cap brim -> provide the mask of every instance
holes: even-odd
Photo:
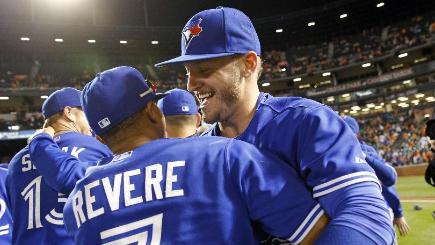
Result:
[[[155,67],[161,67],[167,65],[183,63],[187,62],[203,60],[228,56],[236,54],[237,53],[221,53],[217,54],[213,54],[193,55],[183,55],[166,61],[159,63],[155,64]]]

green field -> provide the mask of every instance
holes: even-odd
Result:
[[[424,176],[417,176],[415,177],[401,177],[398,179],[397,186],[398,191],[401,198],[405,217],[411,228],[410,233],[405,237],[398,236],[398,240],[399,244],[420,245],[435,245],[435,220],[432,216],[432,212],[435,211],[435,189],[424,182]],[[414,211],[414,205],[419,205],[423,209],[419,211]],[[398,235],[397,228],[396,231]]]

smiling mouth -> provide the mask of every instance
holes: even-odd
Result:
[[[213,92],[205,92],[199,93],[201,92],[195,92],[195,95],[200,103],[200,108],[204,108],[207,104],[208,99],[214,96],[215,93]]]

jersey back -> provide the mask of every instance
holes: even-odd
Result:
[[[14,222],[13,244],[73,244],[72,238],[67,235],[63,220],[63,207],[67,199],[67,195],[57,192],[48,185],[32,163],[27,146],[14,156],[10,162],[7,183],[12,210],[11,209]],[[90,161],[94,162],[111,154],[109,149],[94,138],[73,132],[69,132],[55,137],[55,140],[62,150],[76,157],[82,161]],[[59,169],[52,172],[61,171],[64,169]]]
[[[265,231],[297,241],[318,217],[323,213],[295,172],[284,164],[272,163],[274,159],[266,157],[251,145],[243,142],[217,137],[194,137],[185,139],[162,139],[153,141],[134,150],[115,157],[88,169],[84,178],[79,181],[69,197],[64,209],[65,221],[68,230],[75,238],[76,244],[135,244],[141,240],[141,244],[258,244],[253,234],[251,221],[259,221]],[[306,217],[311,217],[305,222]]]

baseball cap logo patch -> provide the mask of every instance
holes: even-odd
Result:
[[[185,42],[185,49],[187,50],[188,47],[193,38],[197,36],[202,32],[202,28],[200,25],[202,21],[202,20],[200,17],[198,20],[193,22],[194,23],[189,26],[186,26],[183,30],[182,34],[184,38]]]
[[[106,117],[106,118],[101,119],[103,120],[98,121],[98,124],[100,128],[104,128],[110,125],[111,124],[110,120]]]
[[[183,112],[188,112],[190,110],[189,106],[185,105],[186,106],[182,106],[182,108],[181,108]]]

